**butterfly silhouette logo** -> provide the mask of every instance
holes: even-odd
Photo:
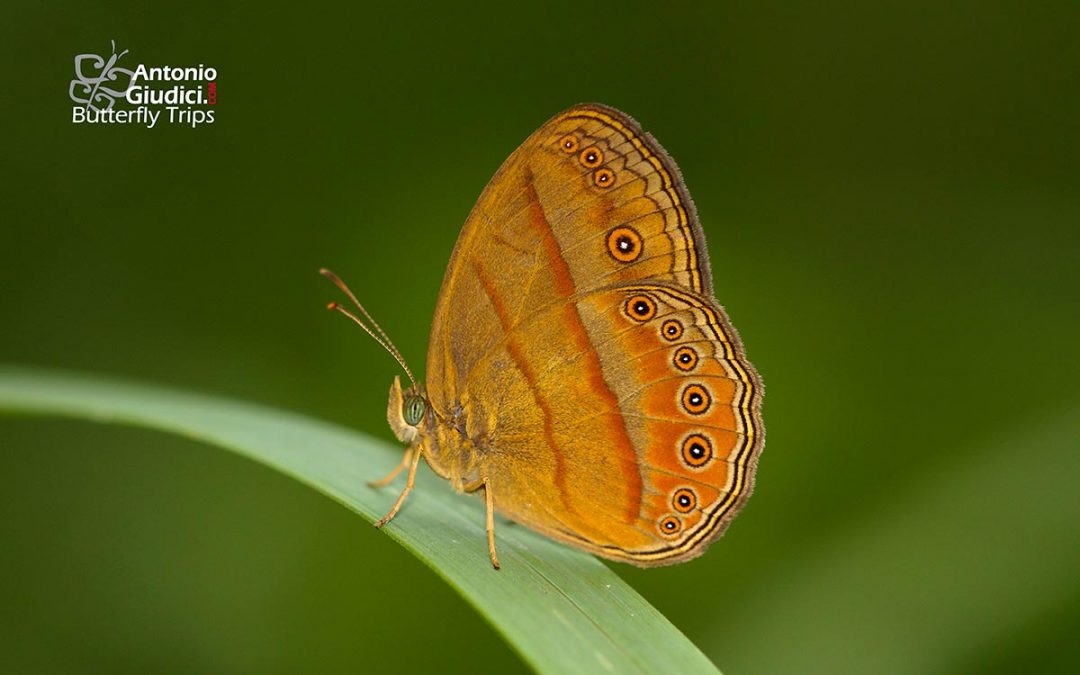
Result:
[[[94,54],[81,54],[74,57],[76,78],[70,81],[69,96],[75,102],[97,111],[111,109],[115,104],[117,99],[124,98],[131,87],[134,79],[134,71],[118,66],[118,62],[129,50],[116,54],[115,41],[111,41],[112,45],[112,54],[107,58]]]

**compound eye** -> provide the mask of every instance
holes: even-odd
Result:
[[[422,397],[416,396],[411,396],[406,398],[403,404],[403,416],[407,424],[411,426],[416,426],[423,420],[426,410],[426,402]]]

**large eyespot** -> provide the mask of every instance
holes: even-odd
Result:
[[[419,396],[407,396],[403,403],[403,416],[407,424],[411,426],[416,426],[420,423],[424,416],[426,411],[426,403],[423,397]]]
[[[662,336],[669,341],[676,341],[683,335],[683,327],[681,323],[674,319],[669,319],[662,324],[661,329]]]
[[[598,167],[603,161],[603,153],[595,146],[590,146],[581,152],[579,156],[579,160],[582,165],[590,169]]]
[[[683,346],[674,351],[673,362],[676,368],[682,371],[687,372],[691,371],[698,364],[698,354],[694,349],[688,346]]]
[[[573,154],[579,149],[579,140],[574,134],[568,134],[560,139],[558,143],[560,148],[567,154]]]
[[[704,466],[711,460],[713,453],[711,440],[706,436],[699,433],[689,435],[683,442],[681,449],[681,457],[685,464],[692,468],[700,468]]]
[[[642,239],[639,233],[631,227],[621,226],[611,230],[607,237],[607,248],[610,255],[617,261],[627,263],[638,259],[642,253],[643,247]]]
[[[661,519],[658,524],[659,530],[662,534],[669,537],[678,534],[682,528],[682,522],[677,517],[669,515]]]
[[[706,412],[711,404],[711,397],[708,390],[702,385],[697,383],[688,385],[684,388],[680,397],[683,408],[689,413],[695,415],[700,415]]]
[[[593,182],[597,187],[608,188],[615,184],[615,176],[614,172],[606,168],[601,168],[594,172],[593,177]]]
[[[681,513],[688,513],[694,510],[697,505],[697,497],[693,490],[689,488],[679,488],[674,493],[672,499],[672,505],[675,510]]]
[[[647,321],[655,316],[656,310],[656,304],[651,298],[645,295],[634,295],[625,303],[625,312],[632,318],[641,322]]]

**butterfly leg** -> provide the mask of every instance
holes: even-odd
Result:
[[[494,569],[500,569],[500,564],[496,552],[494,530],[494,506],[493,493],[491,489],[489,481],[485,478],[464,487],[465,492],[472,492],[483,487],[485,493],[486,513],[486,526],[489,554]]]
[[[400,463],[387,475],[381,479],[367,482],[368,486],[376,489],[384,487],[391,483],[400,473],[404,469],[408,466],[413,452],[413,448],[409,446],[406,450]]]
[[[417,446],[411,458],[407,482],[405,487],[387,514],[381,519],[375,523],[375,528],[381,528],[395,517],[404,501],[414,486],[416,473],[422,454],[422,446]],[[400,470],[401,466],[395,472]]]

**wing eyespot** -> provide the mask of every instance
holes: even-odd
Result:
[[[629,317],[638,322],[644,322],[650,320],[655,316],[657,309],[656,303],[649,296],[639,294],[630,297],[625,304],[624,308]]]
[[[709,463],[713,456],[712,440],[707,436],[701,433],[693,433],[686,437],[681,444],[680,456],[683,462],[688,468],[695,469],[700,469],[704,467]]]
[[[686,412],[692,415],[701,415],[708,411],[712,401],[710,392],[703,384],[693,383],[685,387],[680,396],[680,401],[683,408]]]
[[[593,177],[593,181],[595,186],[605,189],[612,187],[615,183],[615,176],[614,172],[607,168],[601,168],[594,172]]]
[[[697,497],[695,492],[689,488],[684,487],[678,489],[673,493],[672,500],[672,507],[677,511],[684,514],[692,512],[697,506]]]
[[[637,260],[643,252],[643,241],[641,236],[634,228],[627,226],[613,228],[609,233],[606,240],[608,253],[618,262],[627,263]]]
[[[658,528],[661,534],[668,538],[676,535],[681,531],[683,526],[681,520],[673,515],[669,515],[661,519],[658,524]]]
[[[679,370],[685,372],[690,372],[695,368],[699,360],[697,352],[692,348],[688,346],[684,346],[675,350],[673,357],[673,364]]]
[[[674,342],[682,336],[683,332],[683,325],[678,320],[670,319],[664,322],[661,327],[661,334],[665,340]]]
[[[567,154],[573,154],[579,149],[580,143],[576,135],[572,134],[567,134],[561,138],[558,142],[560,149]]]
[[[602,151],[595,146],[590,146],[581,152],[579,156],[579,160],[582,165],[587,168],[592,169],[599,167],[603,162],[604,157]]]

